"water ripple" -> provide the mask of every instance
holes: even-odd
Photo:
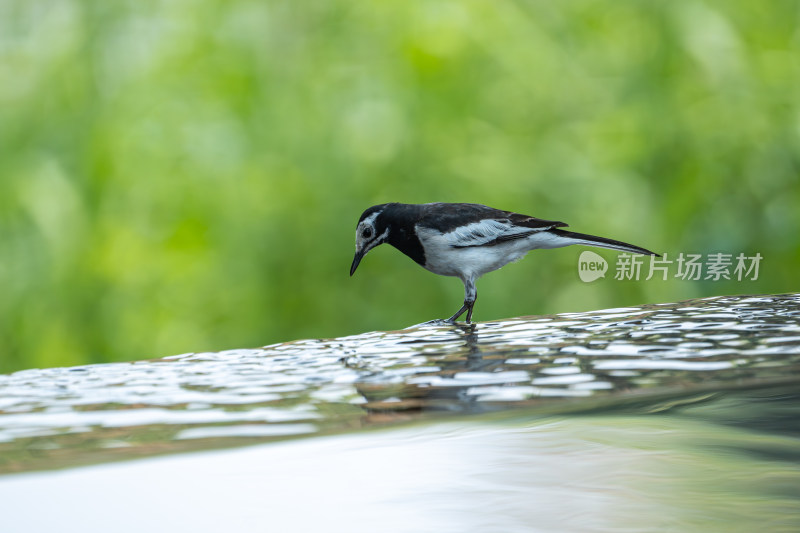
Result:
[[[259,348],[183,354],[156,360],[22,371],[0,377],[0,472],[52,467],[58,461],[78,462],[290,437],[406,420],[435,413],[474,412],[518,406],[557,405],[565,400],[591,402],[602,396],[608,401],[650,391],[681,393],[698,388],[720,388],[800,378],[800,295],[718,297],[684,302],[488,322],[469,326],[424,324],[400,331],[368,333],[329,340],[302,340]]]

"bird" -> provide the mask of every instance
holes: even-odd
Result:
[[[652,251],[620,241],[559,229],[569,226],[563,222],[547,220],[477,204],[463,203],[435,203],[419,204],[385,203],[370,207],[361,214],[356,229],[356,250],[350,270],[351,278],[365,255],[376,246],[388,243],[429,271],[441,275],[458,277],[464,283],[465,295],[462,307],[445,322],[453,324],[466,312],[466,324],[470,323],[477,296],[476,281],[480,276],[523,258],[530,250],[558,248],[576,244],[604,248],[645,255],[660,256]]]

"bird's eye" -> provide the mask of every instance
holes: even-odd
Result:
[[[372,235],[372,229],[370,228],[365,228],[362,232],[362,237],[366,239],[371,237]]]

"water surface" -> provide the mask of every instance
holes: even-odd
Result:
[[[542,415],[531,409],[507,410],[361,432],[71,469],[0,477],[0,501],[4,502],[3,532],[22,532],[70,530],[96,532],[183,531],[380,532],[590,532],[594,531],[679,532],[794,532],[800,530],[800,414],[796,387],[717,393],[713,399],[651,414]]]
[[[800,383],[800,295],[719,297],[677,303],[513,319],[459,327],[424,325],[394,332],[377,332],[337,339],[296,341],[259,348],[180,355],[157,360],[23,371],[0,377],[0,474],[55,468],[119,459],[333,433],[435,418],[524,408],[538,416],[582,412],[654,413],[708,401],[723,392]]]

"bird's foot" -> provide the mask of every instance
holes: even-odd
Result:
[[[418,326],[442,326],[453,325],[454,323],[453,321],[446,319],[435,319],[416,325]]]

